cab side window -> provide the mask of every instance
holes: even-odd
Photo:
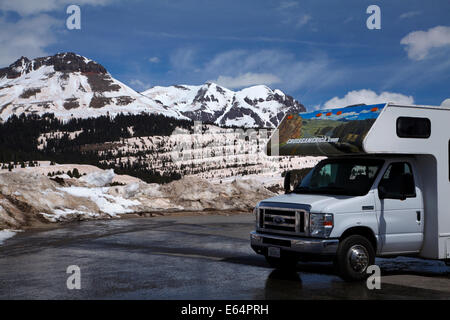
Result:
[[[403,196],[407,198],[412,198],[416,197],[415,187],[415,183],[412,169],[410,164],[406,162],[397,162],[391,164],[388,168],[380,181],[379,186],[383,187],[385,191],[390,194],[394,194]]]

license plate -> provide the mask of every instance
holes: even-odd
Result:
[[[271,257],[280,258],[280,248],[274,247],[269,247],[268,250],[268,256]]]

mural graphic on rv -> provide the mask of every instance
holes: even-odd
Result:
[[[364,105],[295,114],[290,114],[285,117],[276,130],[269,141],[267,147],[267,154],[272,156],[272,148],[279,148],[279,155],[283,156],[300,155],[338,155],[352,153],[356,154],[361,153],[365,153],[362,144],[365,137],[375,121],[385,106],[385,104],[377,104],[375,105]]]

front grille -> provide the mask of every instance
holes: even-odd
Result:
[[[259,227],[267,231],[275,231],[283,233],[297,233],[304,234],[306,229],[306,211],[302,210],[289,209],[285,208],[269,208],[259,207]]]

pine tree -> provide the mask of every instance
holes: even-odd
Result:
[[[74,168],[72,173],[72,177],[77,178],[77,179],[81,177],[81,176],[77,168]]]

